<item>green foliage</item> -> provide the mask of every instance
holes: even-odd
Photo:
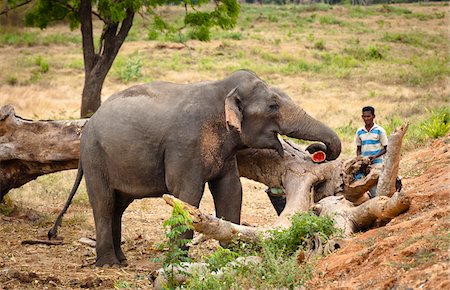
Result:
[[[325,41],[322,39],[317,40],[314,44],[314,48],[320,50],[325,50]]]
[[[129,282],[128,282],[124,280],[119,280],[114,283],[114,289],[131,289]]]
[[[415,57],[408,59],[407,63],[410,67],[400,72],[400,78],[407,84],[415,86],[424,85],[438,81],[443,79],[450,74],[450,57],[446,56],[445,57],[437,56],[430,56],[428,57]]]
[[[271,252],[281,256],[291,256],[300,248],[306,247],[308,241],[313,238],[315,234],[318,234],[323,242],[326,242],[330,236],[337,233],[337,229],[333,227],[334,221],[328,217],[319,217],[312,213],[305,213],[303,214],[297,214],[292,217],[292,224],[289,229],[281,230],[275,230],[271,231],[272,237],[266,240],[264,247]]]
[[[38,34],[34,32],[25,32],[21,33],[8,33],[0,34],[0,45],[13,45],[17,46],[20,45],[33,46],[37,44],[38,42]]]
[[[445,136],[449,132],[450,128],[450,107],[446,106],[444,107],[438,108],[430,112],[430,116],[424,121],[420,124],[420,128],[428,137],[433,138],[437,138]]]
[[[423,33],[404,33],[390,32],[386,32],[382,38],[381,39],[382,41],[391,42],[402,43],[412,45],[418,47],[423,47],[427,48],[430,44],[429,45],[430,40],[428,36]]]
[[[379,12],[391,14],[402,15],[408,14],[412,14],[412,11],[405,8],[400,7],[396,6],[392,6],[387,4],[385,4],[381,7],[379,8]]]
[[[321,16],[319,19],[319,23],[323,25],[335,25],[344,26],[348,24],[344,21],[338,19],[332,16],[326,15],[325,16]]]
[[[10,76],[9,74],[6,80],[7,84],[11,85],[12,86],[18,85],[19,84],[19,80],[17,76],[18,75],[12,74]]]
[[[218,247],[215,252],[210,255],[206,260],[211,271],[216,271],[224,267],[230,262],[235,260],[235,259],[239,257],[239,253],[229,250],[231,249],[225,249],[221,247]]]
[[[357,128],[358,127],[354,126],[352,121],[349,121],[349,123],[343,126],[339,127],[338,126],[335,130],[338,135],[340,138],[345,140],[352,141],[354,138]]]
[[[67,4],[72,6],[76,9],[79,9],[80,1],[72,0],[63,0],[59,1],[51,0],[39,0],[33,5],[31,10],[25,15],[24,21],[27,26],[31,26],[38,27],[42,29],[47,27],[51,22],[58,21],[65,19],[68,20],[72,29],[76,28],[79,24],[80,19],[78,15],[72,10],[65,5]]]
[[[338,231],[333,227],[333,222],[330,218],[318,217],[311,213],[295,215],[292,219],[292,226],[285,230],[276,230],[271,232],[272,238],[264,239],[257,245],[242,243],[237,243],[230,249],[219,248],[216,252],[206,259],[211,272],[195,273],[182,288],[189,289],[249,289],[253,288],[264,289],[294,289],[304,284],[304,282],[312,277],[312,267],[308,264],[299,265],[296,259],[298,250],[306,246],[313,237],[319,235],[323,242]],[[245,264],[234,261],[238,256],[246,257],[259,255],[263,260],[259,263],[249,263]]]
[[[368,48],[364,48],[357,45],[358,46],[347,47],[349,48],[344,48],[343,52],[353,57],[356,59],[361,61],[378,60],[384,58],[383,53],[384,55],[384,51],[382,48],[375,46],[369,46]]]
[[[183,262],[190,262],[191,260],[188,256],[188,251],[183,248],[191,241],[180,237],[187,231],[192,229],[192,219],[187,211],[183,209],[183,205],[179,201],[174,201],[172,214],[170,218],[166,220],[163,224],[166,230],[165,235],[168,240],[166,242],[162,243],[157,246],[160,250],[166,250],[163,256],[160,260],[162,261],[164,270],[167,275],[169,285],[168,283],[167,287],[172,290],[176,284],[175,279],[175,272],[174,270],[176,266],[181,266]]]
[[[409,121],[410,123],[404,142],[404,146],[406,149],[413,148],[426,142],[433,139],[445,136],[450,132],[450,107],[446,106],[426,110],[428,114],[424,119],[420,120],[413,119]],[[389,136],[394,130],[394,129],[407,122],[398,116],[393,116],[388,118],[387,122],[380,123],[385,129]]]
[[[119,80],[125,83],[141,80],[143,77],[142,71],[143,63],[142,59],[139,53],[135,52],[125,57],[123,56],[119,56],[114,63],[112,69],[112,74]]]
[[[403,124],[404,124],[404,122],[400,117],[396,116],[391,116],[393,117],[388,118],[388,122],[385,125],[383,122],[382,127],[385,129],[388,136],[397,128]]]
[[[49,65],[48,61],[44,59],[40,56],[37,56],[35,60],[35,64],[39,67],[39,73],[44,74],[42,73],[47,73],[49,70]]]
[[[0,202],[0,214],[7,216],[14,212],[14,211],[16,208],[16,207],[13,202],[13,200],[8,196],[10,195],[5,195],[2,202]]]

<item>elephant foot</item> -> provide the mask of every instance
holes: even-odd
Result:
[[[113,258],[107,257],[109,258],[98,258],[95,264],[97,267],[110,268],[115,268],[120,267],[121,263],[117,258]]]
[[[122,260],[120,262],[120,266],[124,267],[128,266],[128,262],[127,259]]]

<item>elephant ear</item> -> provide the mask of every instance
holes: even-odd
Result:
[[[241,129],[241,125],[243,116],[242,117],[241,106],[241,101],[237,92],[237,88],[235,88],[226,96],[225,101],[225,113],[227,129],[230,130],[229,126],[231,126],[235,127],[240,133]]]

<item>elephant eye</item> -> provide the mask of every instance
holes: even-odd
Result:
[[[269,105],[268,111],[271,113],[273,113],[278,112],[279,108],[279,105],[276,103],[272,103],[274,104]]]

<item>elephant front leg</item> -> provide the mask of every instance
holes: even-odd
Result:
[[[238,171],[236,161],[234,161],[229,163],[225,169],[225,174],[220,177],[209,182],[209,187],[213,197],[216,211],[216,216],[240,225],[240,218],[242,202],[242,188]]]

